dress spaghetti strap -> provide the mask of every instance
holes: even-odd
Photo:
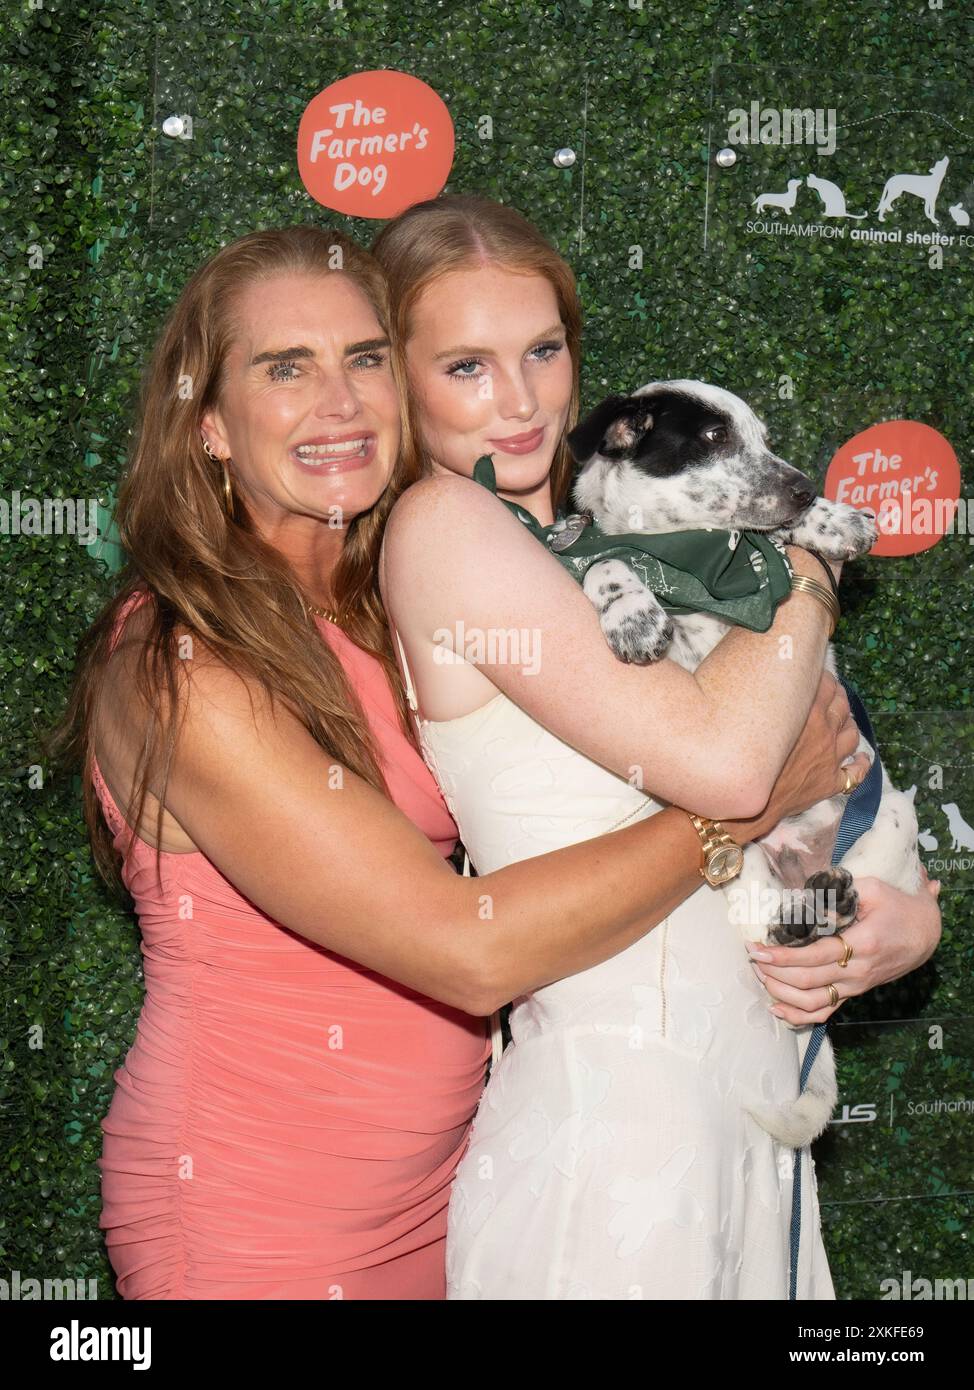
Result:
[[[399,649],[409,706],[414,713],[418,715],[418,706],[404,649],[398,631],[394,629],[397,642]]]
[[[393,628],[400,655],[408,702],[410,708],[413,713],[421,744],[423,744],[422,722],[418,713],[418,705],[405,651],[397,629]],[[491,1067],[492,1071],[500,1061],[503,1051],[503,1039],[500,1010],[490,1016],[489,1024],[491,1036]],[[470,859],[465,845],[462,876],[470,877]]]

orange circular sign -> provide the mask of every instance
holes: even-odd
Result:
[[[880,535],[870,554],[877,556],[900,556],[928,550],[950,529],[960,494],[960,471],[956,454],[947,439],[934,428],[918,421],[894,420],[877,424],[854,436],[837,451],[827,470],[823,492],[827,498],[874,511]]]
[[[348,215],[379,219],[394,217],[416,202],[437,196],[446,182],[454,157],[454,129],[449,110],[438,94],[422,80],[395,70],[373,70],[345,76],[316,95],[305,109],[298,129],[298,168],[308,193],[323,206]]]

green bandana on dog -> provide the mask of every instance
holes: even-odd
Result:
[[[777,605],[791,593],[791,568],[787,558],[764,534],[748,530],[730,531],[721,529],[680,531],[657,535],[635,533],[607,534],[590,518],[580,513],[567,516],[564,527],[542,526],[532,514],[518,504],[500,499],[581,583],[587,569],[596,562],[612,558],[622,560],[655,595],[665,611],[679,615],[703,612],[754,631],[765,632],[771,626]],[[473,479],[496,495],[496,477],[490,455],[480,456],[473,469]]]

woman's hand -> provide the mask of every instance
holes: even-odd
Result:
[[[728,833],[741,845],[766,835],[785,818],[833,796],[842,790],[843,777],[839,767],[856,749],[859,742],[859,731],[852,716],[845,690],[829,673],[823,672],[809,716],[772,790],[771,797],[760,815],[749,820],[720,820]],[[846,767],[857,783],[864,778],[871,764],[871,755],[864,752]]]
[[[826,1021],[845,1000],[914,971],[932,956],[941,938],[941,916],[937,898],[940,881],[930,881],[924,869],[922,886],[915,894],[904,893],[871,876],[854,881],[859,895],[859,914],[855,923],[840,934],[823,938],[803,947],[768,946],[761,942],[747,944],[754,970],[775,1003],[770,1012],[795,1026]],[[846,967],[837,965],[846,943],[854,949]],[[827,986],[833,984],[839,996],[839,1005],[832,1006]]]

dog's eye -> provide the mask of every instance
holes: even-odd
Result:
[[[719,425],[720,426],[711,427],[703,431],[704,436],[707,441],[713,443],[722,443],[726,441],[727,435],[727,430],[725,426]]]

